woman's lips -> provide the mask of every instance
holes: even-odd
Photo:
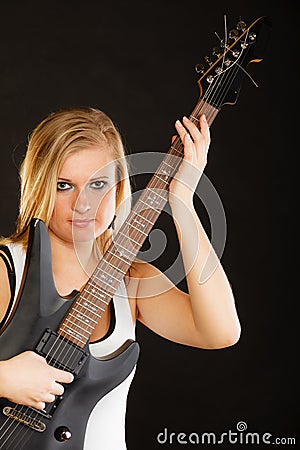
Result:
[[[79,219],[74,219],[76,220],[72,220],[71,223],[73,227],[82,228],[86,228],[93,224],[94,220],[94,219],[85,220]]]

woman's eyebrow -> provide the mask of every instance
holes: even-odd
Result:
[[[101,178],[102,179],[104,178],[109,179],[109,178],[108,176],[99,174],[99,175],[89,179],[89,181],[92,181],[97,180]]]
[[[104,178],[109,179],[109,177],[105,175],[100,175],[100,174],[97,176],[93,177],[89,179],[89,181],[93,181],[97,180],[101,178],[102,179]],[[63,181],[71,183],[73,181],[69,179],[64,177],[60,177],[59,176],[58,181]]]
[[[58,177],[58,181],[62,181],[71,182],[71,180],[67,178],[62,177]]]

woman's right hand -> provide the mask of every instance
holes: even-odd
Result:
[[[32,351],[26,351],[8,360],[0,361],[0,397],[4,397],[15,403],[30,406],[40,410],[45,409],[45,402],[53,402],[55,399],[55,395],[62,395],[64,391],[64,387],[59,383],[71,383],[74,378],[71,373],[55,368],[47,364],[45,359]]]

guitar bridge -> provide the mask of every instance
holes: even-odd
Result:
[[[3,411],[4,415],[17,421],[23,424],[36,431],[41,432],[45,431],[46,427],[46,425],[41,421],[22,412],[21,411],[11,407],[7,406],[6,405],[3,409]]]

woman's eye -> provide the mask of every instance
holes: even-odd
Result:
[[[62,191],[67,190],[71,188],[71,185],[69,183],[65,182],[58,182],[57,185],[57,189],[58,191]]]
[[[97,180],[93,182],[89,185],[94,189],[100,189],[104,188],[107,183],[101,180]]]

